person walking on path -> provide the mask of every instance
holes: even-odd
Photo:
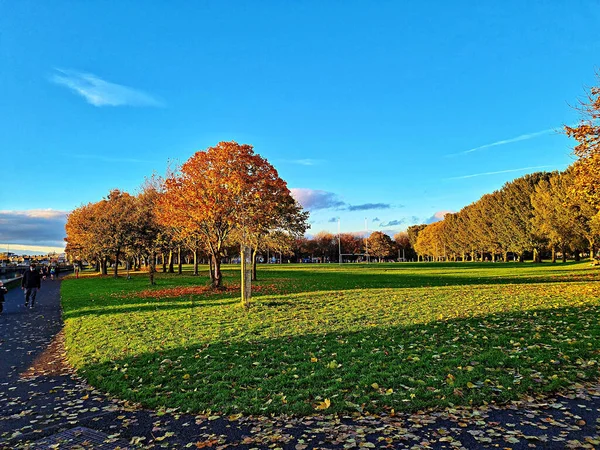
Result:
[[[2,281],[0,281],[0,315],[3,311],[3,307],[5,299],[5,295],[8,291],[8,289],[4,286]]]
[[[37,293],[41,287],[41,279],[40,275],[36,270],[35,264],[31,264],[29,270],[24,273],[21,282],[21,287],[24,291],[25,295],[25,307],[33,309]],[[29,301],[31,297],[31,304],[29,307]]]

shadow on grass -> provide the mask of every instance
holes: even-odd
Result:
[[[405,263],[399,264],[343,265],[339,266],[330,264],[265,266],[259,273],[260,278],[256,286],[273,286],[272,290],[252,293],[254,297],[260,298],[266,295],[285,295],[299,293],[364,289],[402,289],[453,286],[497,285],[545,283],[564,283],[600,280],[600,271],[580,263],[551,264],[539,265],[511,263],[507,264],[475,263]],[[64,319],[93,315],[115,314],[139,311],[150,311],[196,307],[225,306],[235,304],[239,298],[238,292],[216,291],[193,295],[183,295],[179,297],[157,298],[144,297],[142,291],[177,289],[181,287],[202,286],[209,284],[209,277],[171,274],[160,274],[156,286],[147,286],[145,275],[139,274],[130,280],[109,278],[95,279],[66,280],[65,285],[77,290],[76,294],[67,292],[65,297],[79,296],[83,293],[94,298],[94,306],[90,304],[89,298],[65,305]],[[223,269],[225,284],[237,282],[237,267]],[[115,308],[115,302],[123,303]]]
[[[370,327],[354,332],[342,332],[299,335],[286,335],[263,339],[221,342],[135,355],[99,363],[89,363],[79,371],[91,384],[116,396],[138,402],[149,408],[170,407],[183,411],[261,414],[278,413],[303,415],[318,412],[314,408],[327,397],[332,404],[327,412],[388,412],[392,409],[413,411],[424,408],[509,401],[527,393],[555,391],[576,381],[587,381],[597,379],[600,335],[599,305],[579,308],[569,307],[506,313],[413,325],[386,327]]]

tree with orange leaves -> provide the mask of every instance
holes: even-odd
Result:
[[[222,285],[221,262],[227,241],[235,235],[236,240],[244,247],[249,247],[252,235],[277,225],[277,213],[283,201],[291,195],[286,184],[279,176],[275,168],[259,155],[255,154],[251,145],[241,144],[232,141],[220,143],[203,151],[197,152],[174,173],[168,176],[165,181],[165,195],[160,199],[162,209],[171,213],[162,215],[163,219],[168,218],[168,222],[187,233],[199,233],[203,240],[212,262],[212,286],[219,289]]]
[[[99,203],[88,203],[73,210],[67,217],[67,221],[65,226],[66,236],[66,246],[65,250],[72,262],[85,259],[89,261],[96,260],[100,268],[100,263],[103,253],[100,241],[97,239],[99,224]]]
[[[575,127],[565,126],[566,135],[578,141],[573,151],[579,159],[573,167],[577,185],[576,190],[598,209],[600,209],[600,85],[590,89],[585,100],[581,100],[577,108],[582,116],[579,124]],[[596,75],[600,82],[600,72]]]

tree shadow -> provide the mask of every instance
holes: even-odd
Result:
[[[497,402],[504,403],[525,394],[555,391],[575,382],[589,381],[597,378],[597,366],[590,361],[597,360],[600,325],[596,318],[600,312],[600,305],[589,305],[581,308],[567,307],[501,313],[407,325],[367,327],[361,330],[329,332],[325,325],[322,333],[304,333],[291,327],[276,336],[211,342],[97,362],[89,362],[79,371],[91,384],[118,397],[137,402],[151,408],[168,407],[192,412],[211,411],[252,414],[311,414],[325,397],[331,400],[330,412],[388,412],[392,409],[414,411],[424,408]]]
[[[500,285],[518,284],[587,282],[600,280],[600,271],[585,267],[581,270],[573,270],[573,266],[582,266],[582,263],[568,263],[541,267],[529,265],[480,263],[405,263],[399,264],[371,264],[372,272],[365,272],[365,266],[351,266],[319,265],[319,270],[291,265],[272,267],[260,272],[261,278],[254,286],[274,286],[272,290],[254,292],[252,297],[279,296],[308,292],[339,291],[362,289],[404,289],[449,286]],[[177,297],[153,298],[136,295],[136,291],[118,293],[117,288],[133,288],[121,279],[114,283],[107,277],[107,298],[96,300],[98,306],[91,308],[88,304],[79,308],[69,305],[63,313],[65,319],[91,315],[117,314],[138,311],[154,311],[168,309],[183,309],[195,307],[228,306],[238,302],[238,292],[216,290],[197,295],[184,295]],[[163,289],[177,289],[183,286],[201,286],[209,283],[208,276],[177,276],[173,274],[161,274],[157,286],[145,286],[145,292]],[[237,268],[224,269],[225,283],[236,283]],[[124,305],[114,308],[114,299],[120,300]],[[81,280],[66,280],[80,284]],[[140,274],[138,280],[143,280],[144,275]]]

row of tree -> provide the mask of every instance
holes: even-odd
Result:
[[[410,228],[414,249],[420,258],[458,261],[489,260],[494,261],[500,258],[507,262],[510,257],[522,261],[525,253],[531,253],[535,262],[541,262],[541,251],[548,249],[552,255],[552,262],[556,261],[557,250],[561,253],[564,261],[570,252],[578,259],[581,251],[588,249],[590,255],[594,255],[595,247],[600,238],[600,225],[598,211],[574,187],[574,167],[564,172],[534,173],[505,184],[502,189],[486,195],[456,213],[446,215],[444,220],[429,225]]]
[[[169,173],[165,179],[155,176],[147,180],[136,196],[115,189],[103,200],[76,208],[68,217],[66,227],[66,251],[73,256],[95,261],[102,272],[106,275],[108,262],[114,263],[114,276],[118,276],[119,263],[124,260],[139,265],[143,260],[149,265],[150,281],[154,282],[156,255],[177,252],[180,265],[182,249],[189,249],[193,254],[197,274],[199,258],[203,256],[209,260],[211,282],[214,289],[222,286],[221,260],[232,246],[237,246],[242,256],[242,296],[246,307],[250,297],[251,263],[260,249],[270,246],[274,248],[303,235],[307,228],[308,215],[293,198],[285,183],[271,164],[253,151],[253,146],[221,141],[217,146],[196,153],[182,165]]]
[[[540,261],[540,251],[546,248],[552,252],[552,262],[556,261],[556,252],[561,251],[563,260],[570,251],[578,259],[580,251],[586,248],[593,259],[600,236],[600,87],[592,87],[585,99],[579,102],[581,117],[579,125],[573,127],[565,126],[565,133],[577,141],[574,152],[579,159],[564,172],[537,173],[520,178],[504,185],[502,189],[487,195],[455,214],[447,214],[443,221],[429,225],[409,228],[410,242],[421,257],[447,258],[455,260],[494,259],[501,255],[505,261],[510,253],[522,260],[524,252],[532,252],[534,261]]]

